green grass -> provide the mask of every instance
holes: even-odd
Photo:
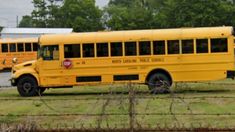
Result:
[[[128,127],[129,119],[128,111],[129,107],[128,93],[128,89],[127,85],[106,85],[104,86],[87,86],[77,87],[70,89],[50,89],[46,91],[42,97],[20,97],[16,89],[0,90],[0,116],[0,123],[8,123],[13,124],[23,122],[35,122],[39,125],[46,127],[54,127],[60,124],[66,124],[66,126],[81,126],[83,123],[84,127],[95,127],[99,124],[104,127],[108,126]],[[157,125],[162,126],[167,125],[172,126],[176,125],[190,127],[192,125],[197,126],[210,124],[211,126],[223,128],[224,127],[234,127],[235,121],[235,115],[219,115],[225,113],[231,113],[235,114],[235,84],[234,80],[222,80],[224,81],[211,82],[210,84],[202,83],[181,83],[175,84],[172,88],[172,94],[152,95],[148,93],[148,88],[145,86],[133,85],[137,92],[135,96],[135,112],[141,114],[135,116],[135,121],[136,125],[140,124],[144,127],[155,126]],[[112,114],[122,114],[124,115],[91,116],[86,114],[103,114],[101,113]],[[54,114],[85,114],[83,115],[74,115],[52,116]],[[43,115],[45,114],[51,116],[34,116],[37,115]],[[185,115],[173,115],[176,114],[187,114]],[[153,113],[149,115],[143,113]],[[193,115],[198,113],[203,115]],[[161,113],[166,115],[157,115]],[[112,97],[112,101],[108,99]]]

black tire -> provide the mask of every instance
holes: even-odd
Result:
[[[38,84],[35,78],[30,76],[25,76],[21,77],[18,81],[17,85],[17,89],[20,95],[25,97],[34,96],[41,95],[42,92],[46,90],[44,89],[42,89],[38,87]]]
[[[48,88],[45,88],[39,87],[40,93],[41,94]]]
[[[171,84],[172,84],[170,79],[166,74],[162,73],[156,73],[152,75],[151,75],[149,79],[148,84],[149,89],[152,94],[161,94],[168,93],[170,92],[170,88]]]

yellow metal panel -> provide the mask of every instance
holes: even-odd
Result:
[[[37,58],[37,54],[36,51],[26,52],[9,52],[10,48],[9,44],[8,47],[8,52],[6,52],[2,53],[2,51],[0,47],[0,67],[5,68],[11,68],[14,64],[12,63],[12,59],[15,58],[17,58],[18,61],[16,62],[19,64],[23,62],[29,61],[31,60],[35,60]],[[3,44],[1,43],[6,43],[8,44],[13,43],[17,44],[16,43],[36,43],[38,42],[38,38],[9,38],[5,39],[0,39],[0,45],[1,45]],[[31,48],[33,48],[33,45],[31,44]],[[17,50],[17,46],[16,44],[16,48]],[[1,48],[2,46],[0,46]]]
[[[193,38],[200,38],[221,37],[228,37],[232,32],[232,27],[205,27],[203,28],[189,28],[169,29],[165,29],[145,30],[141,30],[121,31],[101,32],[81,33],[77,33],[54,35],[42,35],[40,38],[40,43],[43,44],[57,44],[61,43],[90,42],[100,42],[123,41],[131,41],[136,40],[134,41],[145,40],[168,40]]]

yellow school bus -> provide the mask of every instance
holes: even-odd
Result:
[[[98,84],[134,82],[133,83],[147,84],[151,92],[157,93],[168,92],[171,85],[175,82],[207,81],[216,80],[234,77],[233,27],[205,27],[201,28],[190,28],[168,29],[119,31],[103,32],[75,33],[63,35],[44,35],[39,38],[39,43],[40,47],[38,60],[24,63],[14,66],[12,70],[12,77],[11,81],[13,86],[17,86],[18,91],[21,96],[34,96],[42,93],[47,88],[54,88],[69,87],[77,85]]]
[[[14,65],[12,61],[14,58],[17,59],[17,63],[20,63],[25,62],[30,60],[34,60],[37,58],[38,38],[17,38],[13,39],[10,38],[6,39],[0,39],[0,70],[12,68],[11,67]]]

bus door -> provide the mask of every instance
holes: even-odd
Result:
[[[61,85],[61,81],[62,73],[61,74],[62,68],[60,58],[61,58],[60,56],[59,49],[60,49],[59,45],[44,45],[46,46],[42,46],[40,50],[40,58],[38,61],[37,67],[39,74],[39,79],[42,86],[44,85],[48,86],[52,86]]]

